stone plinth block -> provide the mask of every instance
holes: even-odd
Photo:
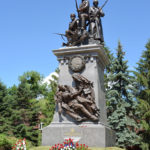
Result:
[[[99,124],[83,124],[79,125],[71,124],[60,124],[52,123],[51,125],[44,128],[42,136],[42,145],[45,146],[50,146],[54,145],[58,143],[63,143],[65,139],[71,138],[75,141],[73,142],[79,141],[79,143],[85,144],[91,147],[109,147],[114,146],[115,140],[115,136],[114,132],[107,127],[103,125]]]

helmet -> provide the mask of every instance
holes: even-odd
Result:
[[[74,13],[69,16],[71,17],[76,17],[76,15]]]
[[[93,0],[93,3],[98,3],[98,0]]]

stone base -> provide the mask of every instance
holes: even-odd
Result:
[[[72,138],[75,142],[79,141],[79,143],[89,145],[87,146],[94,147],[107,147],[114,146],[115,142],[115,133],[108,127],[107,126],[106,103],[105,99],[104,78],[104,70],[105,66],[109,63],[107,56],[104,49],[102,45],[99,45],[94,44],[90,45],[70,47],[67,47],[55,50],[52,51],[56,55],[59,62],[59,79],[58,84],[61,85],[67,85],[73,87],[74,87],[74,82],[72,76],[74,72],[74,70],[70,69],[70,64],[71,58],[79,56],[82,57],[83,61],[85,64],[84,69],[81,70],[77,73],[79,73],[93,83],[93,87],[95,95],[95,102],[97,106],[100,110],[100,114],[99,123],[89,122],[84,122],[80,124],[70,117],[64,112],[61,116],[59,115],[58,114],[58,109],[56,105],[56,107],[55,114],[53,120],[53,122],[48,126],[44,128],[43,127],[42,136],[42,145],[45,146],[51,146],[60,143],[64,142],[65,139]]]
[[[115,133],[109,128],[99,123],[97,124],[88,123],[84,124],[77,125],[73,124],[57,123],[52,123],[52,124],[44,128],[43,127],[42,136],[42,145],[45,146],[51,146],[59,143],[63,143],[65,139],[72,138],[74,141],[75,142],[79,141],[80,144],[85,144],[89,146],[90,147],[110,147],[115,145]]]

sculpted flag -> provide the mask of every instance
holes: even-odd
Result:
[[[63,110],[66,113],[77,121],[86,121],[84,120],[98,121],[99,115],[100,115],[99,110],[96,105],[95,102],[95,97],[93,88],[93,84],[87,79],[81,75],[76,73],[72,75],[72,76],[75,82],[76,86],[75,88],[67,85],[58,85],[58,89],[56,93],[55,99],[58,105],[58,111],[61,116]]]

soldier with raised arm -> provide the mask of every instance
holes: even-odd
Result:
[[[89,19],[89,1],[87,0],[82,0],[82,2],[79,7],[78,11],[80,20],[81,28],[81,30],[86,30],[86,23]]]
[[[68,115],[72,117],[77,121],[90,120],[94,121],[98,121],[98,117],[95,112],[92,111],[92,107],[91,109],[89,109],[90,107],[93,103],[92,101],[86,98],[80,96],[83,91],[82,87],[78,89],[65,85],[58,85],[58,89],[56,93],[55,99],[58,105],[58,112],[61,116],[62,112],[62,110],[66,110],[65,111]]]

